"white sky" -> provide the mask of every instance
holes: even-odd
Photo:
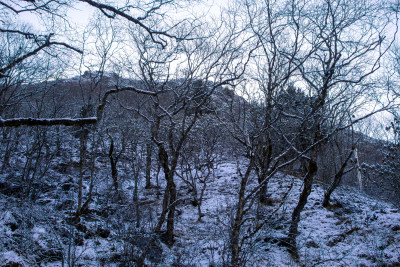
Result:
[[[187,1],[186,6],[184,10],[180,10],[173,16],[177,16],[176,19],[181,19],[178,17],[183,17],[187,14],[190,14],[198,16],[212,16],[214,17],[219,16],[221,8],[227,7],[230,1],[226,0],[205,0],[203,1]],[[94,13],[96,9],[85,3],[79,2],[74,4],[71,8],[68,8],[66,19],[73,27],[75,26],[80,29],[84,29],[87,24]],[[39,31],[44,30],[44,26],[42,21],[38,18],[37,14],[33,13],[24,12],[23,15],[18,16],[17,19],[22,22],[32,25],[35,30]]]
[[[220,1],[216,0],[193,1],[188,0],[185,4],[187,4],[187,8],[183,11],[181,9],[178,13],[170,12],[171,17],[174,16],[174,19],[179,19],[185,16],[186,14],[201,15],[207,16],[209,20],[211,16],[212,17],[218,17],[220,13],[221,8],[226,8],[229,4],[229,0],[223,0]],[[73,7],[68,9],[66,19],[71,25],[72,28],[77,29],[78,32],[83,31],[89,22],[91,17],[94,15],[95,9],[89,6],[88,4],[75,1],[76,3]],[[37,31],[45,30],[43,23],[35,14],[31,13],[22,13],[18,17],[19,20],[27,23],[33,26],[34,30]],[[371,119],[371,124],[374,124],[387,118],[387,115],[378,119],[376,116],[372,121]],[[382,135],[382,133],[378,133],[378,135]]]
[[[94,9],[88,6],[89,5],[84,3],[78,2],[73,7],[68,9],[66,19],[72,26],[76,26],[81,29],[85,27],[88,23],[90,18],[94,13]],[[21,21],[31,25],[34,29],[34,30],[41,31],[45,29],[43,23],[36,13],[31,12],[31,13],[26,12],[21,15],[17,18]]]

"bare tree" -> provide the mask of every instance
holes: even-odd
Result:
[[[198,221],[202,222],[203,215],[201,208],[205,191],[206,191],[209,180],[213,177],[214,171],[219,160],[216,151],[220,142],[220,130],[215,127],[218,124],[215,118],[211,115],[203,115],[199,120],[198,124],[194,128],[189,136],[187,141],[182,150],[179,166],[179,170],[176,174],[184,181],[193,197],[191,204],[198,208]]]
[[[5,14],[6,20],[1,20],[0,33],[4,36],[17,36],[18,40],[15,51],[11,50],[14,54],[2,60],[0,67],[0,79],[3,80],[10,76],[12,72],[23,64],[34,59],[39,59],[43,53],[59,57],[63,49],[71,50],[82,54],[82,49],[76,47],[66,42],[52,30],[44,34],[38,34],[31,31],[25,27],[19,26],[16,22],[19,17],[26,13],[37,15],[38,18],[42,18],[44,23],[51,21],[54,26],[63,23],[68,26],[68,18],[66,15],[72,4],[67,1],[51,1],[18,1],[0,2],[1,11]],[[150,1],[141,5],[135,5],[127,4],[123,7],[89,0],[81,0],[80,2],[86,3],[92,8],[99,11],[104,17],[113,20],[122,20],[134,25],[139,29],[143,29],[151,39],[153,43],[163,48],[167,47],[169,39],[178,40],[189,39],[187,32],[181,35],[169,33],[169,30],[182,23],[181,21],[168,23],[165,14],[169,11],[168,7],[174,5],[173,1],[161,2]],[[75,119],[67,118],[54,118],[50,119],[34,118],[0,118],[0,127],[26,125],[44,125],[48,126],[55,125],[76,125],[95,124],[100,118],[103,105],[97,109],[99,117],[91,117]],[[163,22],[156,25],[151,24],[147,25],[147,22],[154,17],[164,18]]]
[[[304,178],[304,186],[297,205],[292,215],[292,221],[288,234],[290,250],[293,254],[294,258],[298,258],[295,240],[298,232],[297,227],[300,220],[300,214],[306,203],[312,187],[314,177],[318,169],[317,160],[320,149],[319,144],[341,126],[329,130],[326,126],[329,121],[331,112],[339,105],[346,105],[346,113],[351,112],[353,107],[362,96],[368,95],[367,91],[370,87],[365,86],[369,77],[379,69],[382,56],[393,41],[393,37],[385,35],[386,26],[391,23],[386,16],[379,11],[383,8],[379,3],[371,3],[367,6],[361,1],[346,3],[339,1],[326,0],[321,3],[312,4],[303,10],[302,16],[308,20],[308,28],[312,30],[308,39],[310,41],[309,45],[315,47],[315,51],[306,63],[302,64],[299,68],[303,80],[312,98],[311,109],[302,127],[308,129],[309,135],[304,137],[300,151],[308,150],[304,158],[308,161]],[[350,125],[360,120],[346,121]],[[314,144],[311,149],[309,144]],[[354,31],[360,33],[355,35]]]
[[[158,150],[158,160],[163,170],[166,184],[163,197],[162,212],[155,227],[154,232],[159,233],[165,220],[167,224],[164,239],[168,245],[172,245],[174,241],[175,210],[178,203],[175,176],[181,155],[191,131],[202,116],[210,107],[210,101],[215,90],[220,87],[237,81],[243,73],[244,68],[248,61],[248,54],[242,54],[249,39],[242,39],[241,31],[233,28],[220,31],[199,32],[203,36],[208,36],[207,39],[200,38],[189,42],[177,42],[175,47],[168,49],[160,50],[152,44],[152,39],[145,36],[140,37],[134,31],[133,35],[139,55],[139,63],[128,63],[123,65],[132,67],[131,73],[136,73],[145,91],[153,92],[153,94],[143,97],[138,107],[125,107],[137,111],[151,126],[151,138]],[[140,261],[143,261],[148,250],[144,250]]]
[[[242,144],[249,162],[243,173],[235,219],[232,228],[232,265],[238,265],[240,257],[240,235],[242,223],[253,202],[254,193],[264,191],[269,178],[278,171],[300,159],[304,167],[304,187],[297,206],[292,215],[292,223],[289,229],[288,240],[289,251],[293,253],[294,258],[298,258],[296,244],[297,228],[301,212],[307,202],[318,167],[318,158],[321,151],[321,145],[328,140],[336,133],[387,107],[384,106],[367,114],[359,114],[355,111],[367,102],[373,80],[369,78],[379,69],[382,56],[393,42],[393,35],[386,30],[392,19],[379,11],[381,7],[377,2],[367,6],[360,2],[348,3],[327,0],[322,2],[308,3],[289,1],[278,6],[278,11],[274,11],[273,1],[257,2],[246,2],[250,28],[259,41],[261,56],[257,57],[259,76],[252,76],[259,86],[259,94],[245,90],[247,99],[253,100],[260,107],[255,109],[250,103],[238,101],[232,111],[231,122],[228,127],[237,141]],[[307,94],[302,112],[280,109],[282,93],[293,83]],[[258,186],[246,194],[246,189],[253,168],[258,176]],[[286,47],[284,38],[293,41],[293,45]],[[274,135],[279,136],[281,141],[273,140]],[[359,31],[359,35],[350,34]],[[353,118],[357,113],[358,119]]]
[[[249,163],[242,174],[240,170],[241,184],[234,222],[232,227],[231,246],[231,266],[240,264],[241,247],[244,241],[241,237],[243,222],[255,202],[255,195],[258,195],[259,203],[268,204],[267,189],[269,180],[281,167],[281,162],[289,151],[288,145],[282,146],[283,142],[281,130],[282,112],[278,107],[282,93],[292,81],[302,63],[295,64],[293,60],[303,58],[303,63],[313,51],[304,49],[303,45],[306,39],[302,32],[299,15],[301,9],[295,1],[280,2],[276,1],[245,1],[243,5],[250,34],[255,37],[255,45],[256,49],[252,63],[247,74],[252,82],[245,86],[236,88],[238,95],[244,95],[247,100],[234,97],[228,100],[231,104],[229,119],[227,126],[233,137],[242,146]],[[258,185],[256,189],[248,192],[248,183],[254,170],[257,177]],[[283,116],[292,116],[284,112]],[[259,231],[263,227],[260,227],[255,231]]]

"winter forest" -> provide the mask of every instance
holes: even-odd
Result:
[[[0,266],[320,266],[400,266],[400,64],[400,0],[126,0],[0,0]]]

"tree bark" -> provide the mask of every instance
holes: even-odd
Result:
[[[148,189],[152,188],[151,187],[151,173],[152,155],[152,146],[151,141],[150,139],[146,145],[146,168],[145,172],[146,180],[146,184],[145,188]]]
[[[80,126],[88,124],[96,124],[98,120],[96,117],[90,117],[88,118],[82,118],[74,119],[70,118],[48,119],[27,118],[5,119],[0,119],[0,127],[9,127],[30,126],[52,126],[59,125],[70,126],[74,126],[78,125]]]
[[[304,181],[304,185],[303,190],[300,196],[299,201],[292,214],[292,221],[289,229],[288,240],[288,245],[289,251],[294,259],[298,259],[299,257],[297,248],[296,244],[296,240],[298,233],[298,225],[300,221],[300,215],[304,208],[307,203],[308,196],[310,195],[313,183],[313,179],[318,169],[316,161],[317,160],[311,159],[309,161],[307,174],[305,176]]]
[[[348,163],[348,162],[351,158],[355,149],[355,147],[354,146],[343,163],[341,167],[337,173],[335,175],[333,180],[331,184],[327,190],[324,195],[323,207],[327,207],[329,205],[330,197],[334,190],[338,187],[341,182],[342,178],[344,174],[344,171]]]
[[[168,187],[170,197],[169,200],[169,207],[167,219],[167,230],[165,236],[166,240],[166,244],[171,247],[173,245],[174,241],[174,235],[173,237],[174,232],[174,228],[176,204],[176,186],[173,180],[173,178],[171,174],[170,174],[168,179],[170,179],[169,188]]]
[[[113,140],[110,135],[111,142],[108,155],[110,161],[111,169],[111,173],[113,181],[113,185],[116,192],[118,192],[118,186],[119,188],[118,181],[118,176],[117,161],[114,157],[113,155],[114,149],[114,140]]]
[[[268,188],[268,181],[265,181],[269,175],[268,171],[272,160],[272,141],[269,135],[263,134],[264,137],[260,138],[261,146],[261,148],[259,149],[257,157],[258,157],[259,168],[260,168],[258,176],[258,182],[259,184],[263,184],[259,192],[259,202],[263,204],[267,204],[268,202],[267,192]],[[266,125],[270,124],[269,123],[269,115],[267,120],[266,118]],[[262,143],[266,142],[266,144]]]
[[[172,164],[171,169],[168,155],[163,145],[159,145],[159,158],[165,175],[166,183],[167,181],[166,191],[168,191],[168,194],[165,194],[164,199],[167,195],[169,200],[165,201],[165,198],[163,203],[168,203],[166,207],[162,208],[168,212],[167,219],[167,230],[165,234],[166,242],[167,246],[172,246],[174,242],[173,238],[174,224],[174,220],[176,205],[176,186],[174,182],[173,176],[175,171],[176,165]]]
[[[80,153],[79,168],[79,172],[78,191],[78,204],[77,213],[78,211],[78,214],[82,207],[83,187],[83,180],[85,163],[86,151],[86,132],[83,126],[80,130]]]
[[[246,170],[246,172],[242,178],[241,183],[239,194],[239,198],[238,202],[237,207],[234,223],[232,227],[231,244],[231,266],[238,266],[240,263],[240,235],[242,223],[244,215],[244,210],[246,202],[245,199],[245,192],[249,177],[253,168],[253,161],[252,158]]]
[[[260,187],[259,195],[259,199],[260,203],[264,204],[264,205],[268,203],[267,190],[268,192],[268,181],[264,181],[264,182],[261,188]],[[264,180],[266,179],[263,179],[260,183]]]

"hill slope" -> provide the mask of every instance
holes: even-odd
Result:
[[[46,186],[47,191],[34,202],[21,199],[18,195],[18,187],[7,182],[7,175],[1,175],[0,204],[0,262],[2,267],[12,263],[21,264],[16,266],[61,266],[61,261],[69,265],[81,264],[86,266],[91,265],[117,266],[121,264],[131,265],[149,240],[148,230],[153,227],[161,208],[160,190],[156,188],[148,189],[140,188],[139,199],[140,209],[136,209],[131,196],[133,185],[131,179],[126,179],[123,185],[122,200],[115,200],[116,196],[111,191],[111,181],[107,177],[107,163],[100,163],[99,168],[98,188],[88,212],[77,222],[71,222],[74,199],[74,186],[70,181],[77,171],[72,165],[62,173],[55,168],[50,170],[42,186]],[[323,187],[315,185],[303,214],[299,229],[298,245],[300,254],[300,263],[306,265],[335,266],[352,265],[400,265],[400,213],[389,204],[377,201],[349,188],[340,188],[333,196],[335,204],[326,209],[321,206]],[[171,249],[159,241],[152,247],[147,259],[148,264],[154,266],[196,266],[223,265],[227,260],[229,248],[229,231],[236,200],[239,181],[236,164],[226,161],[218,164],[207,185],[202,206],[203,218],[199,223],[197,207],[193,206],[191,195],[185,183],[179,181],[178,207],[175,244]],[[276,266],[299,265],[291,257],[283,243],[294,207],[301,189],[301,181],[291,176],[279,174],[271,180],[269,188],[271,199],[270,205],[257,207],[250,211],[242,234],[248,233],[257,226],[252,220],[252,216],[265,221],[264,228],[242,246],[242,258],[246,260],[246,266]],[[56,161],[53,165],[63,165]]]

